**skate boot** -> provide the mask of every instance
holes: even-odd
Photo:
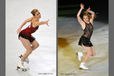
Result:
[[[83,54],[82,52],[79,52],[75,54],[78,55],[78,60],[81,61]]]
[[[29,59],[27,58],[26,57],[25,61],[28,65],[29,63]],[[22,53],[19,57],[20,58],[24,57],[23,56]]]
[[[27,69],[24,65],[24,64],[25,63],[20,60],[17,66],[17,69],[15,70],[20,70],[25,72],[26,70],[27,72]]]
[[[80,65],[80,69],[83,70],[87,70],[89,68],[86,67],[84,62],[83,61]]]

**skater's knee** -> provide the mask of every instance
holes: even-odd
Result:
[[[93,53],[92,56],[95,56],[97,54]]]
[[[33,45],[34,49],[38,48],[39,46],[38,42],[37,44]]]
[[[38,48],[39,46],[38,42],[35,46],[35,48]]]
[[[95,56],[97,54],[94,52],[93,51],[91,56]]]

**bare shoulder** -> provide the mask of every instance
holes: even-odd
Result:
[[[86,23],[84,22],[80,25],[82,25],[82,29],[84,30],[86,26]]]
[[[33,17],[31,17],[27,19],[26,18],[25,22],[29,22],[32,21]]]
[[[93,20],[92,23],[90,20],[90,24],[94,25],[93,24]]]
[[[31,17],[27,19],[31,20],[34,19],[32,18],[34,17]]]

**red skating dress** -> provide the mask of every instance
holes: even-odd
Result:
[[[18,36],[20,39],[20,36],[24,38],[30,40],[28,41],[33,42],[35,39],[31,34],[35,32],[39,27],[40,26],[34,27],[31,25],[29,28],[29,26],[21,31]]]

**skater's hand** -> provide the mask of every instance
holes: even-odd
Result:
[[[89,12],[90,11],[90,7],[85,11]]]
[[[45,22],[48,27],[49,25],[48,26],[49,19]]]
[[[84,4],[81,3],[80,6],[81,9],[84,9]]]
[[[18,28],[17,30],[17,34],[19,34],[21,32],[21,28]]]

